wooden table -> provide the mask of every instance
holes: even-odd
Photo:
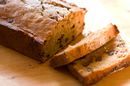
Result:
[[[40,63],[34,60],[20,54],[10,49],[0,46],[0,86],[82,86],[81,83],[68,73],[68,72],[61,69],[62,70],[55,70],[49,66],[48,67],[48,62],[44,64],[40,64]],[[75,0],[78,4],[84,7],[87,7],[89,11],[87,14],[86,21],[86,26],[85,31],[90,30],[94,30],[99,29],[105,25],[110,22],[112,22],[117,25],[121,32],[123,31],[126,35],[128,38],[130,35],[130,7],[128,10],[128,6],[123,3],[124,0],[80,0],[81,1],[83,1],[79,3],[79,1],[79,0]],[[93,86],[130,86],[130,67],[127,68],[117,73],[114,73],[106,77],[98,83]]]

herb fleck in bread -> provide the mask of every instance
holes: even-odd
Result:
[[[86,10],[78,7],[74,5],[68,3],[62,0],[3,0],[1,1],[0,2],[0,44],[1,44],[24,54],[25,55],[32,57],[38,60],[44,61],[55,54],[56,52],[65,46],[78,36],[80,33],[81,35],[84,25],[84,16],[86,12]]]
[[[116,37],[119,32],[116,26],[111,24],[108,25],[104,28],[96,32],[93,32],[89,34],[89,35],[85,37],[80,41],[78,42],[74,45],[70,45],[64,50],[60,52],[53,57],[50,62],[53,67],[57,67],[65,65],[70,63],[77,59],[78,59],[93,51],[102,46],[106,43],[110,41],[112,39]]]
[[[104,46],[89,54],[85,56],[85,57],[74,62],[69,65],[68,66],[69,69],[71,73],[79,79],[84,85],[85,86],[87,86],[95,83],[102,79],[104,77],[113,72],[115,72],[119,70],[120,69],[122,69],[130,65],[130,53],[129,48],[123,39],[119,36],[117,37],[108,43],[104,45]]]

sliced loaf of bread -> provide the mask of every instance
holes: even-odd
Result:
[[[129,45],[128,47],[126,42],[125,44],[125,41],[119,36],[117,37],[108,43],[106,44],[102,47],[91,53],[87,55],[83,58],[76,61],[68,65],[68,68],[72,74],[76,77],[82,82],[84,86],[87,86],[95,83],[102,79],[104,77],[111,73],[123,68],[128,67],[130,64],[130,54]]]
[[[57,67],[65,65],[70,63],[77,59],[78,59],[95,50],[102,46],[111,40],[116,37],[119,32],[116,26],[117,25],[110,24],[108,25],[102,29],[98,31],[94,32],[92,32],[85,37],[80,41],[73,45],[69,45],[66,49],[60,52],[53,57],[50,62],[53,67]]]
[[[13,49],[23,54],[36,59],[44,62],[44,61],[53,56],[56,52],[60,50],[78,36],[78,35],[82,33],[84,26],[84,18],[86,11],[85,9],[80,8],[75,5],[62,0],[0,0],[0,44]]]

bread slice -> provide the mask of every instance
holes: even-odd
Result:
[[[53,57],[50,62],[53,67],[57,67],[65,65],[70,63],[77,59],[78,59],[93,51],[102,46],[109,41],[115,37],[116,37],[119,32],[116,26],[117,25],[110,24],[108,25],[104,28],[96,32],[92,32],[74,45],[69,45],[66,49],[61,52],[60,52]]]
[[[120,69],[122,69],[129,66],[130,64],[130,54],[129,45],[128,47],[126,42],[125,44],[125,41],[120,37],[122,36],[119,36],[117,37],[108,43],[106,44],[102,47],[91,53],[87,55],[83,58],[76,61],[68,65],[68,67],[71,73],[81,81],[84,85],[85,86],[87,86],[95,83],[102,79],[104,77],[113,72],[115,72],[119,70]]]
[[[73,5],[62,0],[3,0],[1,1],[0,2],[0,44],[13,49],[21,53],[30,57],[32,57],[38,60],[44,61],[53,56],[56,52],[60,50],[74,39],[80,34],[82,33],[84,26],[84,18],[86,11],[85,9],[80,8],[75,5]]]

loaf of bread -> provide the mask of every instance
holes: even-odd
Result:
[[[119,32],[116,26],[117,25],[110,24],[109,23],[106,27],[98,31],[94,32],[92,32],[85,37],[80,41],[73,45],[69,45],[66,49],[60,52],[53,57],[50,62],[53,67],[57,67],[65,65],[70,63],[86,55],[87,54],[88,54],[102,46],[108,42],[115,37],[116,37]]]
[[[119,36],[117,37],[108,43],[104,45],[104,46],[89,54],[85,56],[83,56],[85,57],[74,62],[69,65],[68,66],[69,69],[71,73],[81,81],[84,85],[85,86],[91,85],[99,81],[100,80],[104,77],[113,72],[115,72],[119,70],[120,69],[122,69],[129,66],[130,64],[130,53],[129,46],[127,46],[127,43],[120,37],[122,36]]]
[[[44,61],[43,62],[52,56],[59,50],[65,46],[78,36],[80,33],[81,35],[84,25],[84,16],[86,12],[86,10],[78,7],[74,4],[68,3],[62,0],[0,0],[0,44],[13,49],[23,54],[38,60]]]

